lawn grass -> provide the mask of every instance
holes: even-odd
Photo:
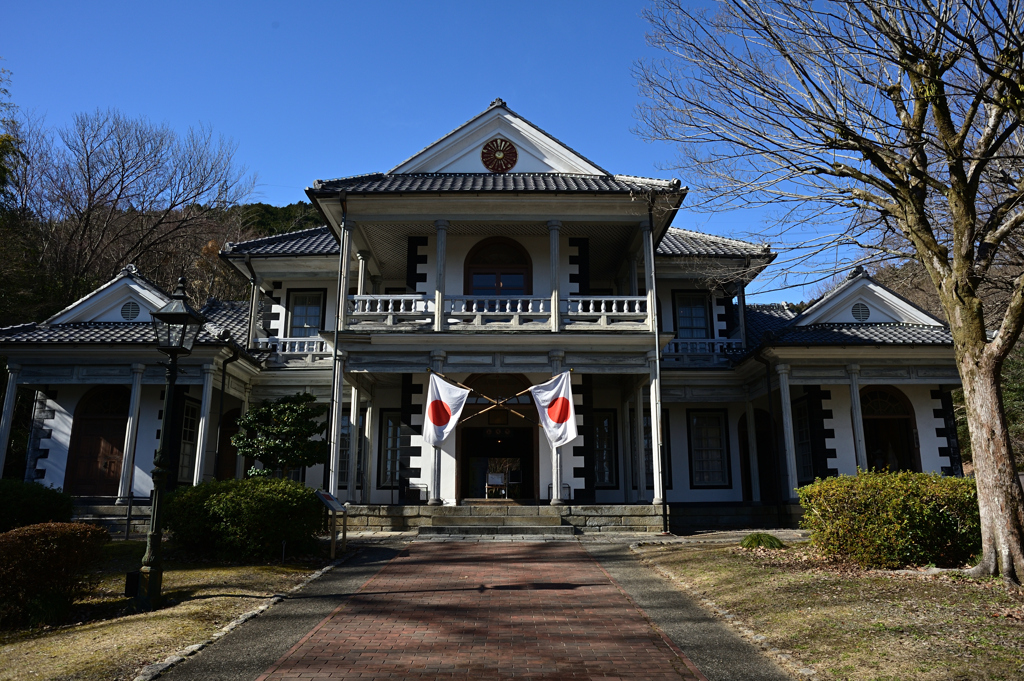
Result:
[[[197,560],[169,551],[165,556],[164,593],[170,601],[167,607],[154,612],[135,612],[130,599],[123,597],[125,572],[138,569],[145,548],[142,541],[114,542],[107,545],[90,594],[74,607],[67,624],[54,627],[0,632],[0,681],[30,679],[104,681],[131,679],[142,666],[159,661],[190,645],[200,643],[241,614],[259,607],[267,597],[286,592],[328,562],[322,558],[291,559],[285,564],[241,564],[233,565]]]
[[[639,556],[660,568],[690,592],[736,617],[729,622],[752,631],[765,646],[793,656],[797,666],[816,669],[814,678],[859,681],[943,681],[1024,679],[1024,591],[1007,588],[998,580],[973,580],[945,574],[931,577],[865,571],[816,559],[805,546],[786,549],[742,549],[737,546],[671,544],[636,547]]]

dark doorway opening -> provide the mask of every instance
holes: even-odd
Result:
[[[899,390],[885,386],[872,386],[861,391],[862,414],[868,467],[873,470],[906,471],[921,472],[920,454],[915,435],[913,407],[909,401]]]
[[[460,496],[464,499],[481,499],[486,498],[516,500],[535,500],[534,467],[534,432],[530,427],[496,426],[492,427],[467,427],[462,430],[461,441],[462,449],[460,479]]]
[[[778,457],[773,435],[773,429],[770,415],[764,410],[754,409],[757,453],[756,451],[760,497],[762,503],[777,503],[781,501]],[[741,464],[741,476],[744,501],[752,500],[752,488],[747,416],[743,413],[738,424],[738,435]]]
[[[80,400],[75,411],[70,442],[64,485],[64,491],[77,496],[114,496],[118,494],[129,408],[130,392],[122,386],[101,386],[88,391]]]
[[[231,438],[240,431],[237,421],[241,414],[240,408],[235,408],[224,413],[219,433],[215,471],[216,480],[226,480],[235,479],[237,470],[237,448],[231,443]]]

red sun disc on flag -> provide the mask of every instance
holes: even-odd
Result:
[[[568,420],[570,412],[570,404],[567,398],[562,397],[558,397],[547,408],[548,415],[551,420],[556,423],[564,423]]]
[[[447,425],[451,417],[451,410],[447,404],[440,400],[433,400],[428,406],[427,414],[429,419],[435,426],[443,426]]]

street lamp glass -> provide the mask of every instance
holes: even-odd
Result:
[[[190,353],[200,330],[205,320],[203,316],[188,305],[185,299],[184,278],[180,278],[176,289],[168,303],[160,309],[152,313],[152,323],[159,351],[169,355],[184,355]]]

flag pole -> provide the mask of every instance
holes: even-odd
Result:
[[[428,367],[428,372],[436,375],[448,382],[477,394],[489,401],[493,404],[475,415],[466,416],[466,420],[480,414],[500,406],[504,406],[505,402],[527,393],[530,389],[528,388],[514,395],[499,401],[492,398],[466,385],[452,379],[439,372]],[[535,421],[513,409],[506,407],[510,412],[523,419],[535,425],[540,426],[539,422]]]

